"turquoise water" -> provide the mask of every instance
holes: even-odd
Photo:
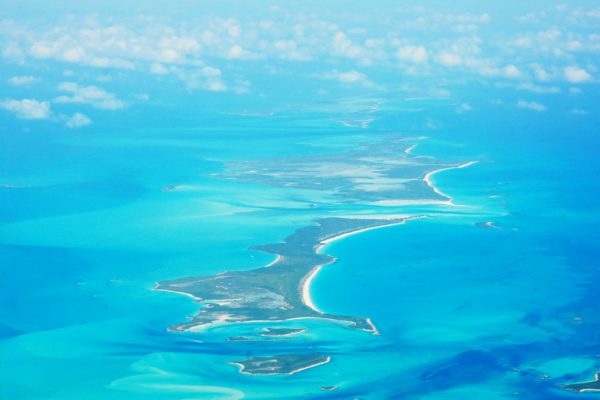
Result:
[[[594,399],[600,394],[568,392],[562,384],[591,381],[600,368],[600,257],[599,16],[597,0],[555,3],[544,1],[383,1],[378,2],[225,0],[173,1],[1,0],[0,11],[0,400],[197,400],[201,399],[536,400]],[[153,290],[158,281],[260,268],[272,262],[275,256],[249,249],[278,242],[323,217],[400,215],[421,216],[400,225],[367,231],[332,242],[322,250],[338,259],[315,276],[310,291],[315,306],[328,313],[371,319],[381,335],[373,335],[330,320],[314,319],[223,325],[197,333],[168,331],[206,305],[179,294]],[[233,361],[285,354],[328,355],[331,362],[290,375],[259,376],[243,375]],[[430,170],[472,161],[471,166],[432,174],[434,188],[452,198],[452,204],[380,204],[378,199],[440,198],[422,182],[425,163]],[[263,328],[307,329],[298,335],[266,339]]]
[[[321,2],[175,2],[168,7],[157,2],[56,2],[4,0],[1,5],[0,214],[0,400],[85,399],[342,399],[475,400],[518,399],[544,400],[598,397],[564,391],[562,383],[587,381],[600,369],[599,260],[600,139],[598,135],[598,8],[591,0],[549,7],[545,2],[421,2],[364,4],[337,1]],[[166,331],[202,307],[186,296],[152,290],[156,281],[258,268],[271,262],[274,256],[248,249],[255,245],[275,243],[322,217],[353,215],[405,214],[427,216],[398,226],[369,231],[334,242],[324,250],[339,259],[314,278],[311,291],[315,305],[329,313],[372,318],[381,336],[354,331],[328,320],[278,321],[277,327],[308,328],[304,334],[265,342],[256,340],[265,324],[223,326],[198,334]],[[415,157],[437,163],[478,163],[433,175],[434,186],[452,198],[454,205],[379,206],[345,199],[338,193],[225,178],[228,162],[239,161],[307,160],[344,154],[366,144],[379,144],[403,137]],[[289,376],[248,376],[229,363],[250,357],[289,353],[318,353],[332,356],[330,363]],[[85,113],[91,124],[74,129],[67,124],[73,113]],[[45,116],[19,109],[34,100],[49,107]],[[76,95],[60,88],[66,81],[86,89]],[[455,65],[444,63],[444,52],[455,51]],[[106,107],[103,96],[118,100],[123,107]],[[213,79],[222,80],[223,92],[206,86]],[[247,49],[246,57],[236,58],[232,49]],[[245,335],[253,340],[233,342],[227,338]]]
[[[598,300],[597,281],[598,163],[592,154],[597,140],[585,126],[565,128],[553,126],[542,122],[534,131],[512,126],[511,141],[487,136],[486,143],[460,149],[476,155],[482,162],[466,169],[445,172],[435,177],[436,186],[455,197],[456,203],[472,206],[461,216],[441,216],[410,222],[406,225],[369,232],[332,244],[327,251],[339,258],[337,263],[324,269],[314,283],[315,303],[326,311],[338,313],[351,312],[372,317],[387,342],[380,349],[387,354],[383,363],[372,366],[381,398],[448,399],[467,398],[490,399],[518,398],[537,399],[572,398],[559,387],[561,383],[588,379],[599,367],[596,346],[598,342],[598,315],[593,311]],[[423,145],[414,150],[416,154],[439,154],[443,147]],[[373,396],[374,387],[367,384],[356,389],[355,395]],[[476,224],[482,221],[492,221],[495,228],[482,228]],[[419,361],[407,368],[404,360],[416,357]],[[463,136],[464,141],[472,143],[472,132]]]
[[[456,206],[395,207],[384,212],[426,214],[430,217],[353,236],[329,245],[325,250],[339,259],[322,270],[311,287],[315,304],[325,312],[370,317],[382,334],[376,337],[325,321],[291,321],[277,325],[310,329],[295,338],[264,343],[228,342],[225,338],[259,331],[261,324],[216,329],[200,334],[169,333],[165,329],[199,308],[187,297],[151,291],[156,280],[258,267],[272,261],[272,256],[248,250],[251,245],[276,242],[323,214],[304,206],[321,194],[215,178],[226,160],[334,153],[350,147],[347,143],[372,142],[398,133],[387,127],[385,114],[378,123],[383,129],[377,136],[350,133],[287,134],[270,149],[260,144],[273,138],[244,134],[233,124],[229,135],[201,132],[166,138],[161,134],[106,135],[48,140],[47,148],[36,151],[10,137],[5,138],[11,149],[5,156],[22,158],[4,173],[17,188],[2,188],[2,308],[0,329],[2,360],[2,395],[11,399],[150,398],[279,398],[284,397],[447,399],[467,398],[492,399],[513,398],[515,392],[528,399],[571,398],[559,385],[589,378],[598,367],[597,263],[598,163],[592,151],[597,139],[582,127],[577,138],[550,123],[538,127],[554,131],[553,141],[540,142],[542,134],[511,126],[510,143],[492,131],[483,145],[478,130],[463,124],[419,142],[413,153],[448,161],[479,160],[475,165],[434,175],[434,185],[454,199]],[[229,362],[256,354],[308,351],[332,355],[332,363],[291,376],[257,377],[239,374]],[[182,188],[164,193],[163,186],[179,184]],[[337,386],[333,392],[320,391],[320,386]],[[477,226],[489,220],[495,228]],[[240,145],[231,147],[232,136]]]

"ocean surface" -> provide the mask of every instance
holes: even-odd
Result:
[[[595,394],[565,392],[561,384],[591,380],[600,367],[599,259],[600,173],[598,117],[545,113],[525,119],[513,118],[511,109],[480,109],[466,117],[454,112],[455,104],[437,100],[400,100],[389,94],[379,98],[368,129],[333,122],[332,111],[281,111],[275,114],[198,116],[180,123],[138,125],[119,119],[85,135],[49,134],[38,129],[26,135],[0,131],[1,186],[0,195],[0,399],[226,399],[251,398],[396,399],[544,399],[595,398]],[[170,332],[166,328],[194,314],[201,306],[186,296],[152,290],[156,281],[262,267],[274,260],[271,255],[247,249],[253,245],[275,243],[318,218],[356,212],[368,215],[406,214],[428,217],[354,235],[329,244],[323,251],[339,259],[323,268],[312,283],[311,296],[318,308],[326,312],[371,318],[382,335],[376,336],[324,320],[289,321],[276,326],[309,328],[306,333],[268,343],[232,342],[226,338],[261,329],[261,324],[221,327],[195,334]],[[330,155],[397,137],[405,138],[412,155],[452,163],[478,161],[471,166],[432,174],[434,187],[453,199],[453,205],[416,205],[391,207],[334,203],[322,192],[222,178],[225,162]],[[331,355],[332,362],[288,376],[255,376],[243,374],[231,362],[257,355],[301,352]],[[419,116],[424,112],[445,124],[426,130]],[[346,110],[339,106],[340,120],[371,101],[367,98]],[[469,95],[476,100],[480,93],[475,87]]]

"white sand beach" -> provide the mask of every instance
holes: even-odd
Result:
[[[317,363],[301,368],[284,373],[265,373],[255,374],[245,371],[245,368],[243,364],[238,362],[230,362],[229,364],[237,366],[241,369],[239,372],[243,374],[254,375],[268,376],[273,375],[291,375],[302,371],[322,365],[329,363],[331,361],[331,357],[327,356],[325,360],[321,362]]]
[[[448,199],[449,204],[453,204],[452,202],[452,198],[446,194],[442,192],[433,184],[432,180],[432,176],[438,173],[449,170],[466,168],[477,163],[477,161],[471,161],[464,163],[457,166],[447,167],[432,171],[426,174],[423,179],[430,188],[437,194]]]
[[[329,244],[335,241],[357,234],[367,231],[388,227],[399,225],[404,223],[408,220],[422,218],[425,216],[418,216],[412,217],[404,216],[404,218],[396,223],[392,223],[385,225],[363,228],[348,232],[323,240],[315,247],[315,251],[319,253]],[[315,266],[301,283],[301,295],[303,303],[317,313],[323,314],[323,312],[317,308],[312,299],[310,293],[310,287],[313,280],[316,276],[326,264]],[[380,215],[377,219],[397,219],[389,216]],[[376,219],[365,216],[361,217],[356,219]],[[334,258],[331,263],[335,262]],[[373,325],[373,329],[377,330]]]
[[[155,281],[155,285],[153,289],[152,290],[156,291],[160,291],[174,293],[181,295],[182,295],[193,298],[196,301],[200,301],[204,300],[198,297],[197,297],[185,292],[175,291],[176,290],[163,289],[159,287],[159,283]]]

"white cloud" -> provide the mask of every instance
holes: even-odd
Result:
[[[165,66],[163,64],[157,63],[153,63],[150,67],[150,69],[149,69],[152,74],[159,75],[169,74],[169,69]]]
[[[407,61],[418,64],[424,63],[428,61],[428,55],[427,51],[424,47],[420,46],[415,46],[410,45],[399,48],[396,54],[397,58],[403,61]]]
[[[338,80],[343,83],[353,83],[357,82],[364,81],[367,79],[366,75],[357,71],[353,70],[352,71],[342,72],[337,72],[336,75]]]
[[[591,79],[591,75],[584,69],[578,67],[570,66],[563,69],[565,78],[572,83],[581,83],[587,81]]]
[[[451,53],[443,53],[438,56],[438,62],[443,65],[445,66],[452,67],[461,65],[463,62],[463,60],[461,56],[457,54]]]
[[[69,117],[65,120],[65,125],[70,128],[80,128],[88,125],[92,123],[91,119],[85,115],[81,113],[76,113]]]
[[[505,66],[503,70],[503,76],[504,76],[508,78],[519,78],[521,75],[521,71],[514,65],[512,64],[508,64],[510,65]]]
[[[29,51],[33,57],[38,58],[48,58],[55,54],[56,50],[54,45],[44,42],[34,42],[30,47]]]
[[[131,70],[135,69],[135,65],[132,62],[118,58],[100,57],[92,57],[87,61],[87,65],[99,68],[109,68],[126,69]]]
[[[95,86],[81,86],[76,83],[70,82],[64,82],[58,86],[59,91],[70,93],[70,95],[59,96],[54,101],[58,103],[77,103],[88,104],[95,108],[107,110],[115,110],[125,108],[125,103],[115,97],[115,95]]]
[[[8,83],[13,86],[25,86],[30,85],[36,82],[38,79],[32,76],[13,76],[7,80]]]
[[[523,83],[517,86],[518,91],[519,90],[529,91],[529,92],[541,94],[551,94],[560,93],[561,91],[562,90],[558,87],[554,86],[543,86],[535,85],[531,83]]]
[[[32,99],[14,100],[16,99],[8,99],[0,102],[0,108],[4,109],[13,113],[20,119],[36,119],[36,120],[49,118],[51,115],[50,103],[46,101],[39,101]]]
[[[371,65],[373,62],[370,52],[377,51],[373,49],[368,49],[350,39],[344,32],[336,32],[333,37],[332,45],[330,50],[325,52],[323,55],[329,57],[334,56],[346,58],[356,61],[363,65]],[[323,50],[313,43],[311,46],[313,52],[322,52]]]
[[[338,32],[334,34],[332,46],[334,53],[341,56],[352,59],[357,59],[363,57],[364,51],[361,46],[358,45],[348,38],[346,34],[342,32]]]
[[[355,70],[343,71],[334,70],[320,75],[318,76],[323,79],[334,80],[344,84],[361,84],[366,87],[373,87],[374,85],[368,78],[366,74]]]
[[[287,60],[300,61],[305,61],[311,59],[310,55],[303,51],[299,49],[298,44],[295,40],[277,40],[274,44],[276,51],[280,58]]]
[[[453,27],[453,29],[454,31],[462,33],[465,32],[470,32],[475,31],[480,28],[479,27],[479,26],[475,24],[459,24]]]
[[[226,54],[226,58],[231,59],[248,60],[257,58],[257,56],[251,52],[245,49],[240,45],[238,44],[234,44],[234,45],[230,47]]]
[[[277,60],[296,61],[317,60],[338,69],[351,70],[371,65],[395,70],[413,76],[436,76],[457,82],[474,75],[512,79],[530,77],[543,82],[562,79],[577,83],[594,77],[569,72],[570,79],[563,72],[564,65],[583,65],[588,75],[595,74],[596,68],[591,65],[594,55],[600,53],[600,35],[576,26],[577,22],[569,19],[570,11],[551,23],[542,14],[550,17],[552,7],[535,14],[539,23],[520,32],[483,28],[492,20],[489,14],[456,14],[438,13],[427,7],[408,7],[402,10],[387,7],[363,10],[359,17],[339,20],[326,9],[296,14],[280,7],[256,18],[246,16],[241,20],[220,17],[210,13],[190,19],[185,16],[172,19],[162,15],[106,18],[92,15],[85,18],[57,20],[39,27],[33,27],[15,22],[0,21],[1,51],[7,61],[19,63],[44,60],[52,60],[75,69],[74,64],[90,67],[136,70],[155,75],[171,74],[190,83],[185,86],[213,90],[236,90],[234,81],[248,79],[255,69],[243,68],[244,60],[264,59],[265,70],[279,68]],[[233,77],[208,77],[201,71],[207,59],[216,66],[228,65],[227,71],[237,71]],[[376,21],[379,27],[373,30],[364,27]],[[443,67],[462,67],[450,71]]]
[[[85,50],[82,46],[78,46],[76,47],[70,48],[64,51],[61,56],[62,59],[68,62],[76,63],[81,61],[85,56]]]
[[[531,101],[532,102],[521,100],[520,99],[517,103],[517,107],[527,109],[539,112],[543,112],[548,110],[547,109],[543,104]]]
[[[545,82],[550,80],[550,74],[547,72],[545,68],[538,64],[534,64],[531,66],[537,80]]]
[[[191,71],[182,69],[176,69],[177,73],[180,79],[185,82],[186,86],[190,89],[201,89],[211,91],[219,92],[227,90],[227,87],[222,79],[222,74],[220,69],[212,66],[205,66]]]

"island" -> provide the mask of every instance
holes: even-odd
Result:
[[[595,373],[595,381],[581,383],[569,384],[564,385],[565,389],[582,393],[585,392],[600,392],[600,373]]]
[[[261,336],[287,336],[296,335],[307,331],[307,329],[305,328],[265,328],[261,334]]]
[[[365,316],[340,315],[319,310],[311,298],[310,285],[321,269],[335,261],[334,257],[324,253],[325,246],[334,241],[357,233],[401,224],[411,219],[422,218],[426,215],[394,214],[388,207],[434,205],[446,207],[454,205],[453,199],[436,188],[433,181],[434,175],[443,171],[468,167],[475,162],[455,163],[444,163],[425,156],[415,156],[411,151],[416,147],[411,142],[420,138],[393,137],[377,143],[366,143],[341,153],[324,152],[310,157],[286,156],[264,159],[224,161],[222,171],[209,174],[209,177],[285,188],[289,190],[316,193],[316,198],[298,196],[298,208],[312,212],[323,209],[312,222],[296,230],[280,242],[253,246],[252,249],[273,255],[274,261],[262,267],[248,270],[243,266],[212,275],[193,276],[160,281],[155,283],[155,290],[175,293],[193,298],[200,305],[199,310],[186,321],[168,327],[170,331],[194,334],[221,325],[258,324],[265,327],[261,333],[227,337],[232,347],[240,347],[238,358],[248,353],[243,347],[245,341],[261,342],[266,348],[262,354],[271,354],[274,347],[269,344],[285,339],[290,344],[285,351],[298,354],[268,357],[256,357],[237,362],[243,373],[256,374],[292,373],[328,362],[329,357],[306,355],[305,341],[293,340],[308,328],[307,319],[329,321],[351,329],[380,335],[372,320]],[[277,325],[293,320],[294,328],[277,327]],[[324,390],[335,390],[335,386],[324,386]],[[256,206],[250,198],[248,206]],[[356,296],[363,298],[364,294],[357,292]],[[165,188],[171,190],[179,186]]]
[[[247,341],[250,339],[246,336],[245,336],[241,335],[243,336],[238,336],[228,337],[227,340],[231,342],[242,341]]]
[[[246,360],[231,362],[230,364],[240,366],[240,373],[255,375],[269,375],[286,374],[290,375],[311,368],[328,363],[332,359],[328,356],[311,354],[286,354],[267,357],[252,357]]]
[[[334,262],[335,258],[329,255],[321,254],[321,249],[330,242],[363,231],[400,224],[417,217],[402,217],[395,216],[387,218],[356,218],[332,217],[317,220],[315,225],[300,228],[282,242],[252,247],[254,249],[276,255],[276,260],[265,267],[246,271],[231,271],[209,276],[191,277],[157,282],[155,289],[190,296],[203,304],[202,308],[186,322],[170,327],[172,331],[189,331],[196,332],[217,325],[228,324],[272,322],[315,318],[335,321],[357,330],[378,334],[377,329],[369,318],[324,313],[317,309],[310,297],[310,283],[322,267]]]

